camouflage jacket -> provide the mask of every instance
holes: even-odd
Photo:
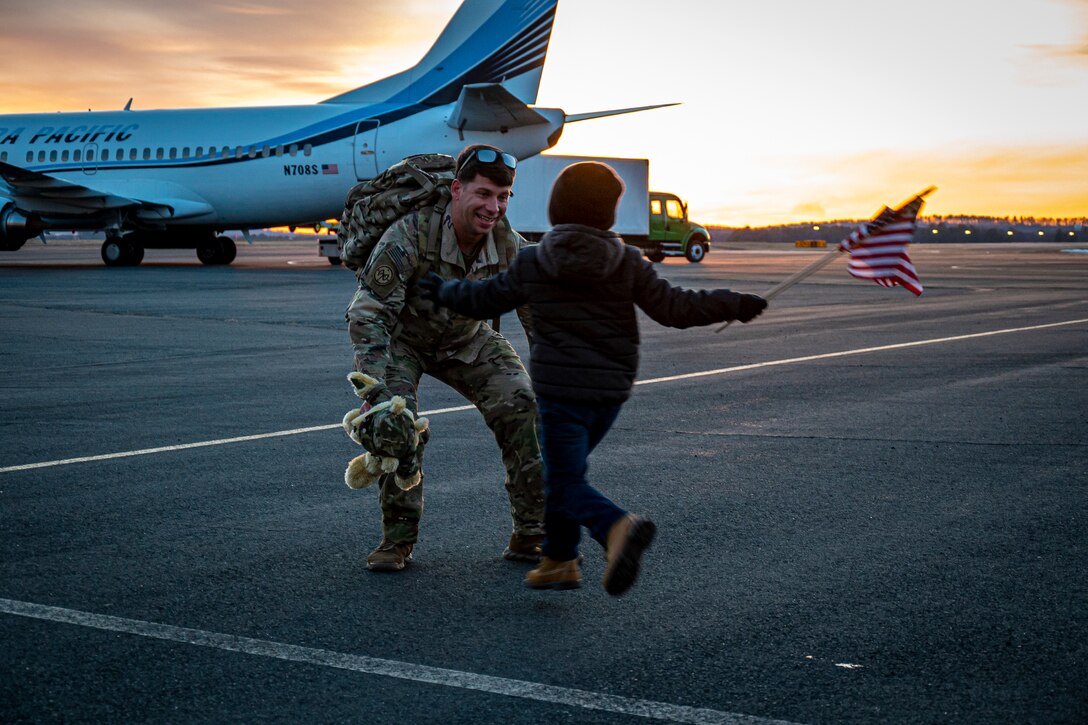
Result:
[[[380,238],[364,268],[358,273],[359,287],[346,313],[355,359],[355,368],[381,380],[385,380],[391,342],[395,339],[433,361],[456,359],[468,363],[473,362],[486,338],[477,333],[487,324],[433,305],[419,296],[415,281],[432,270],[444,278],[482,280],[505,270],[521,248],[529,244],[503,220],[487,236],[475,261],[469,269],[458,245],[449,209],[442,217],[440,231],[431,235],[432,209],[426,208],[406,215],[392,224]],[[532,332],[527,309],[517,310],[528,335]]]

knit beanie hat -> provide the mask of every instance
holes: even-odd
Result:
[[[560,173],[553,185],[548,208],[549,218],[552,225],[567,224],[579,224],[607,230],[614,224],[618,203],[625,190],[624,182],[611,167],[604,163],[589,161],[571,164]]]

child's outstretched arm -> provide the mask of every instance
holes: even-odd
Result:
[[[635,293],[635,301],[650,317],[660,324],[671,327],[682,328],[735,320],[746,323],[758,316],[767,306],[767,301],[758,295],[735,292],[727,289],[691,290],[673,286],[666,280],[659,277],[650,263],[644,262],[637,275]]]
[[[431,271],[416,282],[421,296],[435,304],[446,307],[459,314],[476,319],[486,319],[496,317],[527,302],[519,287],[508,270],[485,280],[445,279]]]

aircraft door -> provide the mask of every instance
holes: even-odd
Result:
[[[379,122],[375,120],[363,120],[357,125],[354,138],[354,171],[359,181],[371,178],[378,173],[377,139],[376,139]]]

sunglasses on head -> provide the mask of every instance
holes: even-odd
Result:
[[[490,164],[495,163],[500,160],[509,169],[514,170],[517,165],[517,158],[508,153],[501,152],[488,148],[482,148],[474,151],[465,161],[462,165],[462,169],[470,160],[474,159],[480,163],[485,164]]]

